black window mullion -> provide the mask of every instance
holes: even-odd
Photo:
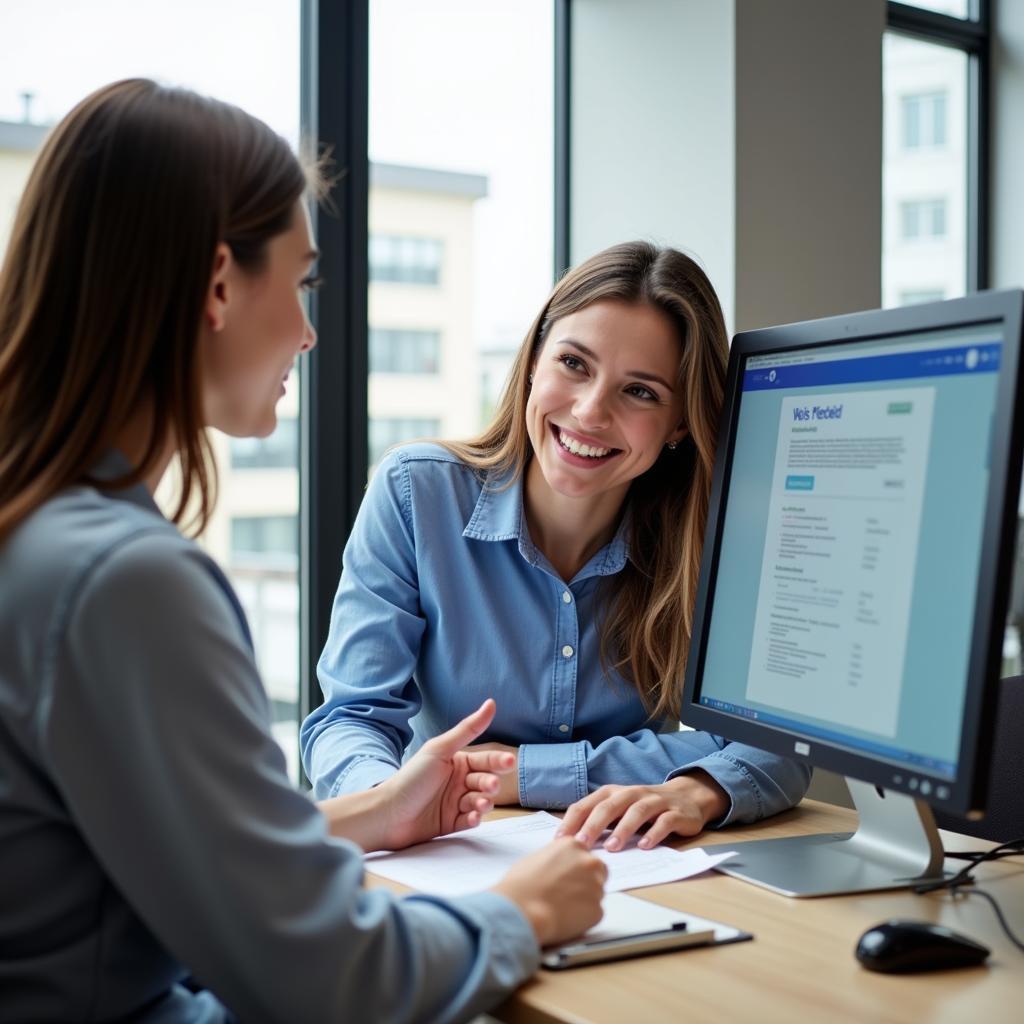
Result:
[[[570,189],[571,145],[570,128],[571,106],[571,0],[554,0],[554,169],[554,279],[558,280],[571,264],[570,212]]]
[[[312,212],[325,287],[313,296],[310,313],[319,338],[316,348],[303,360],[300,426],[300,712],[304,716],[322,701],[314,667],[327,637],[343,548],[363,494],[367,475],[367,388],[368,366],[367,318],[368,170],[368,0],[302,0],[302,132],[333,160],[331,172],[336,179],[328,206]]]

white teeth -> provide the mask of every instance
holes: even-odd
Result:
[[[586,457],[597,458],[608,455],[612,450],[611,448],[600,448],[580,443],[575,440],[564,433],[559,432],[558,439],[562,447],[574,454]]]

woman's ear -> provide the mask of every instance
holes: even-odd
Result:
[[[690,433],[684,422],[680,422],[669,437],[666,442],[675,446],[688,436]]]
[[[233,258],[229,246],[222,242],[216,246],[214,264],[204,308],[204,322],[214,332],[222,331],[225,325],[229,306],[232,297],[229,280],[233,269]]]

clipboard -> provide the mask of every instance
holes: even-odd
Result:
[[[677,911],[625,893],[607,894],[602,902],[604,915],[600,923],[576,941],[543,950],[541,965],[548,970],[559,970],[629,958],[751,940],[753,935],[722,923]]]

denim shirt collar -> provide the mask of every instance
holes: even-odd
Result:
[[[487,475],[473,512],[463,531],[463,536],[469,539],[491,542],[517,540],[520,553],[525,560],[552,575],[558,576],[546,557],[536,546],[530,537],[523,498],[525,473],[521,473],[509,482],[508,476]],[[579,580],[592,576],[614,575],[622,570],[629,556],[628,537],[630,511],[628,506],[611,541],[596,552],[573,580]]]

